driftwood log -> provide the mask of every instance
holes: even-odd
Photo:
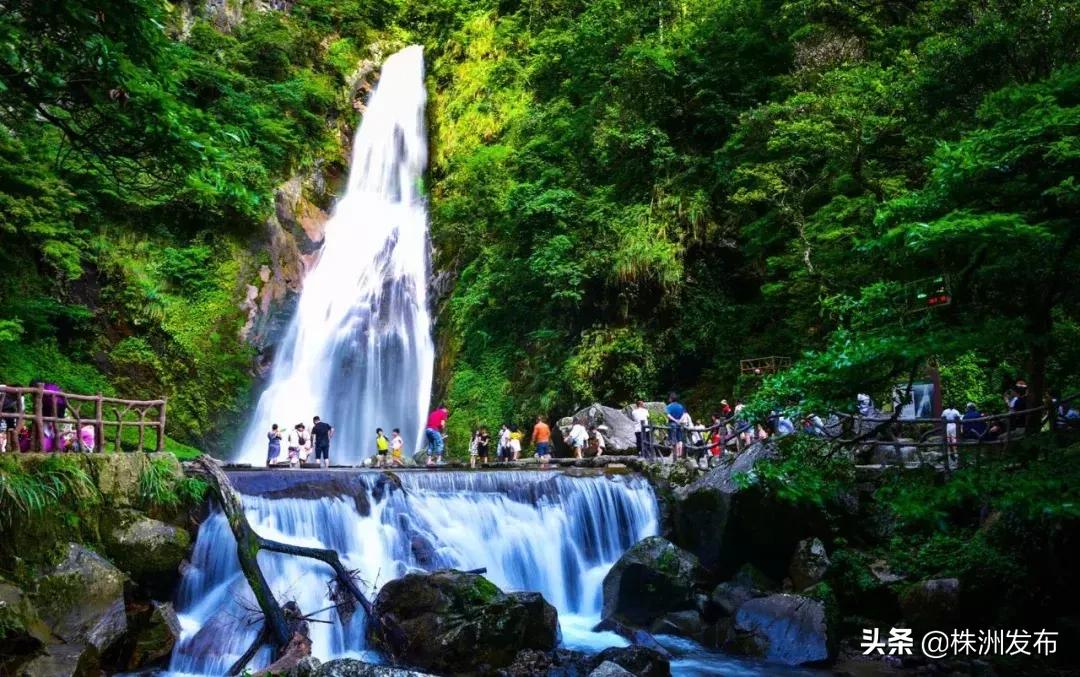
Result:
[[[310,651],[306,620],[292,602],[282,606],[275,597],[257,561],[258,552],[262,550],[310,558],[323,562],[332,568],[339,589],[347,591],[363,609],[368,617],[369,628],[378,634],[387,631],[372,612],[372,604],[358,586],[353,575],[342,563],[336,551],[286,544],[259,536],[252,528],[246,518],[240,493],[233,487],[228,477],[211,457],[202,455],[194,463],[192,468],[206,479],[214,496],[222,507],[236,541],[239,562],[264,618],[263,628],[253,644],[231,668],[230,674],[239,674],[263,644],[273,647],[274,661],[282,661],[289,657],[299,660]]]

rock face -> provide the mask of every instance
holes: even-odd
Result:
[[[386,583],[374,602],[374,612],[387,630],[382,636],[373,636],[372,640],[396,660],[428,670],[452,674],[488,671],[510,665],[519,651],[527,649],[551,651],[557,642],[558,626],[556,610],[537,593],[504,593],[482,576],[453,570],[446,570],[427,574],[411,574]]]
[[[38,605],[43,619],[61,639],[69,645],[89,645],[101,653],[112,646],[127,630],[124,597],[124,585],[126,578],[123,573],[99,555],[77,544],[69,544],[65,559],[51,572],[41,578],[38,590]]]
[[[703,565],[721,577],[729,576],[742,563],[750,561],[776,580],[783,578],[796,544],[814,530],[817,517],[813,512],[773,499],[749,480],[757,463],[775,456],[776,449],[769,443],[761,443],[750,447],[729,464],[722,464],[684,487],[676,488],[670,505],[672,530],[671,539],[697,556]]]
[[[798,595],[776,594],[747,600],[739,607],[735,617],[736,639],[723,648],[730,651],[763,657],[769,660],[794,666],[826,661],[830,656],[825,608],[821,601]]]
[[[103,536],[107,555],[121,569],[125,571],[136,581],[159,596],[167,596],[177,580],[179,566],[186,556],[190,545],[190,537],[187,531],[164,523],[131,510],[117,511],[115,521]]]
[[[900,598],[900,604],[903,617],[916,629],[921,631],[951,627],[955,620],[959,604],[960,582],[955,578],[926,580],[912,585],[904,591]]]
[[[128,663],[128,669],[133,670],[152,665],[169,656],[181,633],[180,624],[172,604],[154,602],[146,625],[137,632],[133,639],[133,646]]]
[[[644,539],[627,550],[608,573],[603,582],[603,618],[635,626],[647,626],[665,613],[695,609],[695,585],[702,577],[703,572],[696,557],[661,537],[655,536]]]
[[[22,657],[32,655],[41,650],[50,640],[50,631],[40,618],[37,611],[26,594],[17,586],[0,581],[0,644],[3,648],[0,652],[0,674],[13,674]]]
[[[825,547],[818,538],[800,540],[787,571],[795,591],[801,591],[814,585],[823,580],[830,564]]]
[[[580,410],[570,417],[563,418],[558,421],[558,427],[564,438],[567,436],[574,420],[579,420],[588,430],[593,426],[597,426],[603,435],[606,446],[605,454],[614,454],[626,452],[636,453],[637,449],[635,433],[636,429],[633,421],[628,414],[623,411],[602,405],[597,403]]]
[[[634,645],[627,647],[612,647],[604,650],[590,659],[589,666],[594,670],[604,663],[610,662],[639,677],[670,677],[670,665],[668,659],[655,650],[647,647]]]
[[[609,661],[605,661],[590,673],[588,677],[633,677],[633,673],[628,671],[616,663]]]

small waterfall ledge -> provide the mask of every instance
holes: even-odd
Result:
[[[330,548],[373,589],[412,570],[487,568],[487,578],[506,591],[538,591],[558,609],[564,645],[590,650],[626,643],[614,634],[590,632],[601,615],[603,576],[629,546],[659,531],[659,509],[652,487],[637,475],[569,477],[562,474],[512,471],[419,473],[323,472],[232,472],[229,477],[243,494],[248,520],[261,535],[294,544]],[[221,511],[215,509],[201,527],[189,567],[184,573],[176,603],[183,631],[169,667],[174,674],[221,675],[248,647],[259,629],[255,603],[237,562],[234,539]],[[296,601],[305,613],[332,606],[327,587],[332,571],[318,562],[263,552],[259,560],[278,599]],[[333,609],[316,616],[332,623],[312,623],[313,654],[322,660],[343,657],[361,657],[378,661],[366,646],[362,611],[343,624]],[[268,664],[267,650],[254,658],[251,668]]]

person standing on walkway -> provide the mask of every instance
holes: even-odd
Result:
[[[681,423],[683,416],[687,413],[686,408],[679,402],[678,395],[674,392],[670,392],[668,400],[668,404],[666,410],[669,432],[669,441],[672,446],[673,458],[677,459],[682,457],[685,438],[685,433]]]
[[[428,455],[427,466],[443,465],[443,457],[445,445],[444,440],[444,433],[449,413],[445,405],[441,405],[429,414],[425,432],[427,440],[427,449]]]
[[[511,434],[510,425],[503,423],[500,429],[498,441],[497,456],[498,461],[503,462],[511,460],[511,450],[510,446],[511,438]]]
[[[314,440],[314,446],[316,461],[319,462],[321,468],[325,469],[329,467],[329,459],[330,441],[334,433],[334,428],[328,423],[321,421],[320,416],[313,416],[313,423],[312,436]]]
[[[540,462],[542,467],[546,465],[550,460],[551,452],[550,448],[551,444],[551,432],[545,417],[541,415],[537,417],[532,433],[531,442],[536,446],[536,455]]]
[[[280,454],[281,448],[281,433],[278,424],[274,423],[267,434],[268,440],[267,460],[266,464],[268,468],[276,462],[277,458]]]
[[[962,415],[955,407],[949,407],[943,411],[941,416],[945,424],[945,434],[946,442],[949,451],[954,453],[958,450],[958,446],[960,422],[962,419]]]
[[[376,448],[375,467],[386,467],[389,463],[388,458],[389,446],[389,441],[382,428],[377,428],[376,433]]]
[[[634,408],[631,411],[631,417],[634,422],[635,430],[636,445],[639,456],[643,456],[644,445],[643,432],[646,428],[649,422],[649,411],[642,399],[636,401]]]
[[[477,443],[477,456],[480,464],[487,464],[489,461],[489,453],[491,437],[486,426],[481,426],[478,432]]]
[[[579,459],[583,458],[583,451],[587,443],[588,437],[588,433],[585,427],[579,419],[575,419],[567,436],[567,440],[570,444],[574,452],[575,458]]]
[[[400,429],[396,428],[393,429],[390,443],[391,451],[391,463],[395,466],[404,466],[403,455],[403,439],[400,433]]]

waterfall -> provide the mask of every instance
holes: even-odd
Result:
[[[356,463],[373,453],[375,427],[400,428],[408,449],[419,444],[430,393],[434,353],[427,302],[427,213],[421,185],[427,158],[424,118],[426,96],[422,47],[411,46],[387,58],[355,137],[348,186],[326,225],[324,243],[316,265],[306,277],[297,308],[274,361],[271,375],[240,447],[237,460],[262,465],[266,454],[266,434],[273,422],[287,430],[302,421],[310,428],[314,414],[336,427],[330,455],[333,462]]]
[[[603,576],[630,545],[659,531],[657,499],[646,481],[634,476],[572,478],[556,473],[516,472],[475,472],[401,473],[402,490],[391,485],[380,473],[286,472],[233,472],[232,481],[243,494],[247,517],[258,534],[280,541],[336,549],[349,569],[356,569],[370,589],[415,570],[487,568],[487,578],[506,591],[539,591],[558,609],[564,644],[584,650],[623,643],[616,635],[590,632],[601,616]],[[257,607],[236,558],[235,542],[223,514],[216,508],[200,528],[189,567],[185,572],[175,601],[183,632],[171,659],[170,672],[206,675],[223,674],[252,642],[260,626],[251,610]],[[321,562],[262,552],[259,561],[278,600],[295,600],[306,614],[332,605],[326,590],[333,571]],[[312,650],[320,660],[350,656],[378,660],[365,645],[362,610],[345,624],[333,609],[315,616],[334,623],[311,623]],[[270,656],[265,651],[254,659],[252,667],[265,666]]]

